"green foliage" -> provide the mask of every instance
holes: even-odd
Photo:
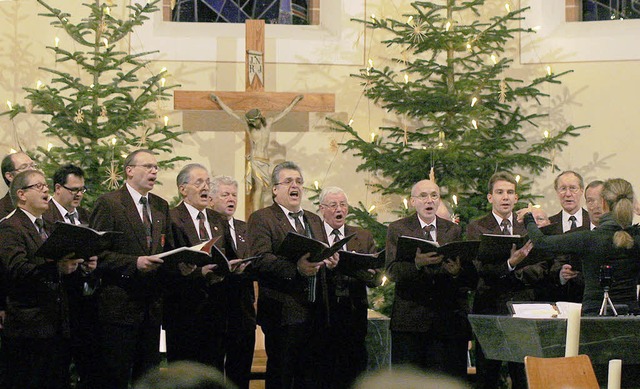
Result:
[[[155,73],[149,68],[148,52],[131,54],[117,49],[125,43],[133,29],[149,19],[148,15],[159,10],[157,0],[127,6],[128,14],[125,20],[112,17],[109,7],[97,0],[90,4],[83,4],[89,13],[77,23],[70,22],[71,15],[52,7],[42,0],[37,0],[47,11],[39,15],[52,19],[51,25],[63,30],[82,50],[70,51],[56,45],[46,47],[54,52],[57,63],[73,62],[78,70],[76,75],[45,67],[39,68],[50,75],[52,81],[36,88],[25,88],[28,105],[14,104],[9,111],[2,113],[13,118],[22,113],[42,115],[43,134],[56,140],[53,147],[38,147],[35,153],[45,174],[50,178],[57,168],[67,163],[76,164],[85,170],[88,191],[83,204],[90,207],[99,195],[114,188],[124,176],[122,169],[124,159],[133,149],[144,148],[171,155],[173,144],[185,132],[174,130],[178,126],[165,124],[157,112],[160,102],[168,100],[171,95],[169,90],[180,85],[165,85],[166,71]],[[171,168],[174,163],[189,158],[173,155],[168,159],[158,161],[161,168]],[[120,180],[113,179],[120,175]]]
[[[537,108],[547,96],[539,88],[545,84],[559,84],[559,78],[570,72],[554,73],[526,81],[505,74],[513,61],[505,53],[505,45],[517,35],[534,32],[518,26],[525,9],[519,9],[481,20],[463,21],[480,17],[484,0],[463,1],[446,0],[439,3],[419,1],[411,2],[412,12],[402,15],[404,20],[374,18],[356,21],[386,37],[381,42],[398,55],[390,60],[396,65],[380,69],[369,67],[352,76],[361,80],[365,96],[379,106],[396,115],[406,117],[418,126],[408,129],[397,126],[380,127],[380,135],[373,142],[363,138],[348,124],[331,120],[334,130],[348,134],[350,138],[342,144],[343,150],[363,159],[357,170],[372,173],[380,179],[371,186],[382,195],[398,194],[406,196],[415,182],[429,177],[429,170],[433,168],[444,199],[450,201],[452,194],[458,197],[458,205],[454,210],[463,227],[471,220],[485,214],[489,209],[486,197],[488,180],[495,171],[507,171],[521,176],[518,191],[522,202],[537,197],[530,193],[531,177],[552,166],[550,157],[553,152],[562,150],[569,138],[578,136],[581,127],[568,126],[547,137],[531,136],[539,121],[547,116]],[[377,242],[383,242],[386,227],[361,206],[352,209],[354,222],[375,232]],[[372,301],[385,294],[387,290],[378,290]]]

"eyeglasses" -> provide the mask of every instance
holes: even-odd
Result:
[[[323,206],[333,211],[337,210],[339,208],[348,209],[348,203],[344,202],[337,203],[333,202],[334,203],[326,204],[320,204]]]
[[[25,190],[29,189],[34,188],[38,191],[42,191],[46,188],[47,189],[49,188],[48,184],[39,182],[34,184],[33,184],[20,188],[21,190]]]
[[[154,170],[158,171],[159,170],[159,166],[154,164],[143,164],[141,165],[127,165],[130,166],[135,167],[137,166],[145,168],[148,172],[150,172]]]
[[[190,184],[194,186],[199,189],[200,189],[206,186],[210,187],[211,183],[209,179],[205,180],[200,179]]]
[[[293,178],[288,178],[284,180],[284,181],[276,183],[276,185],[280,185],[291,186],[295,181],[295,184],[302,186],[304,184],[304,180],[301,178],[291,179]]]
[[[567,186],[569,187],[564,186],[562,187],[557,188],[557,192],[563,194],[561,193],[565,193],[569,192],[573,194],[578,193],[581,188],[577,186]]]
[[[85,193],[87,192],[87,188],[85,186],[76,188],[71,188],[64,186],[66,185],[61,185],[63,188],[67,190],[71,193],[75,195],[76,195],[80,193]]]
[[[14,169],[13,172],[19,173],[28,170],[37,170],[38,168],[38,164],[34,162],[30,162],[32,163],[26,163],[19,166]]]
[[[433,200],[434,201],[439,199],[440,197],[440,195],[439,194],[435,192],[429,193],[423,192],[416,196],[412,196],[412,197],[420,200],[421,201]]]

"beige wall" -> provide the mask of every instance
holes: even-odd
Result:
[[[563,77],[563,84],[543,87],[552,97],[543,100],[543,107],[551,110],[553,118],[541,124],[541,128],[533,131],[541,134],[544,129],[557,130],[560,123],[587,124],[592,126],[554,158],[560,167],[580,171],[587,180],[617,176],[626,178],[636,185],[640,184],[633,161],[640,146],[640,137],[634,136],[637,125],[637,91],[640,85],[640,78],[634,76],[639,61],[620,62],[594,62],[551,64],[555,73],[572,68],[575,72]],[[38,70],[38,66],[53,66],[53,55],[43,47],[53,44],[53,38],[58,34],[62,46],[69,47],[69,37],[48,25],[49,21],[36,15],[44,10],[33,0],[0,2],[0,33],[4,43],[0,49],[0,101],[18,101],[24,97],[21,86],[34,86],[38,78],[46,82],[44,73]],[[322,186],[337,185],[347,189],[352,202],[401,204],[399,198],[384,200],[367,192],[365,185],[368,175],[354,173],[358,160],[347,154],[331,152],[331,141],[342,140],[341,135],[329,131],[325,122],[317,115],[311,115],[309,133],[278,132],[271,138],[276,157],[298,161],[304,170],[307,182],[318,180]],[[336,109],[340,118],[354,116],[354,126],[364,137],[381,125],[398,120],[392,115],[387,115],[364,98],[356,108],[361,91],[358,81],[350,77],[360,66],[305,65],[293,64],[267,65],[267,89],[273,91],[304,92],[330,92],[336,94]],[[229,174],[241,180],[244,170],[244,152],[243,135],[231,132],[200,132],[185,136],[183,144],[177,145],[176,151],[210,167],[214,174]],[[243,90],[244,63],[211,63],[159,61],[153,67],[166,66],[172,75],[170,82],[181,83],[184,90]],[[12,123],[5,117],[0,118],[0,155],[15,147],[14,127],[21,141],[29,148],[45,145],[50,141],[39,135],[41,128],[36,117],[24,115]],[[536,179],[536,189],[547,196],[543,202],[552,212],[559,209],[552,190],[552,173],[547,172]],[[397,5],[405,1],[367,0],[367,14],[398,16]],[[512,72],[519,77],[532,77],[542,74],[545,65],[520,65],[517,51],[519,47],[517,41],[509,50],[516,63]],[[176,171],[162,173],[161,179],[165,184],[155,191],[168,198],[177,194],[173,184]],[[370,50],[375,66],[383,67],[388,54],[381,45],[373,45]],[[51,0],[52,5],[66,8],[73,16],[82,9],[78,2]],[[170,113],[171,122],[181,122],[181,113]],[[489,1],[494,10],[500,9],[503,2]],[[166,103],[160,109],[169,110],[172,103]],[[370,32],[363,39],[371,40]],[[125,0],[114,1],[121,6]],[[122,6],[113,12],[122,12]]]

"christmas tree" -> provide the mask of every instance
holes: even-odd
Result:
[[[89,12],[77,23],[72,22],[72,15],[52,7],[42,0],[37,0],[46,10],[41,16],[52,19],[51,25],[64,31],[78,49],[69,50],[62,48],[57,37],[54,45],[46,47],[55,54],[55,66],[39,68],[51,78],[48,82],[38,82],[35,88],[26,87],[26,104],[9,103],[9,111],[2,113],[12,118],[24,113],[42,115],[43,133],[53,141],[46,147],[38,147],[33,154],[48,178],[61,164],[72,163],[85,169],[86,186],[90,189],[85,196],[84,205],[90,206],[100,194],[118,187],[124,175],[122,169],[124,158],[134,149],[143,148],[169,154],[183,132],[173,130],[177,125],[169,125],[167,117],[162,115],[161,102],[170,98],[168,91],[179,85],[166,85],[167,70],[154,71],[147,57],[153,52],[129,53],[126,47],[131,32],[150,18],[146,16],[158,10],[158,0],[128,5],[125,20],[112,17],[113,2],[96,0],[89,4],[83,4]],[[174,163],[188,157],[172,156],[158,162],[161,167],[172,167]]]
[[[521,200],[530,200],[536,197],[530,193],[531,177],[553,166],[553,154],[568,144],[567,138],[578,136],[579,127],[570,126],[555,130],[542,131],[537,123],[548,115],[539,106],[548,95],[539,90],[543,84],[560,83],[559,78],[568,72],[556,74],[549,68],[537,78],[526,81],[510,76],[508,70],[513,61],[504,49],[517,33],[533,33],[518,26],[525,9],[511,10],[508,4],[495,16],[487,17],[484,0],[462,1],[447,0],[440,3],[418,1],[411,3],[411,12],[402,15],[403,20],[374,17],[358,21],[386,36],[381,42],[393,54],[388,66],[379,69],[372,66],[373,62],[354,76],[362,80],[365,96],[384,109],[398,116],[398,122],[411,124],[381,127],[375,137],[363,137],[348,123],[333,121],[335,130],[349,134],[349,139],[342,143],[345,152],[351,152],[363,160],[357,170],[372,173],[375,179],[368,183],[376,193],[407,196],[414,182],[433,176],[440,187],[443,198],[453,205],[459,221],[463,227],[471,220],[487,213],[490,208],[486,198],[488,180],[495,171],[508,171],[520,177],[518,192]],[[362,205],[352,208],[352,221],[375,232],[378,245],[383,246],[386,227]],[[375,299],[389,294],[388,287],[377,290],[374,300],[374,306],[380,302]],[[398,203],[398,214],[405,215],[410,211]],[[388,313],[388,302],[383,304],[382,311]]]

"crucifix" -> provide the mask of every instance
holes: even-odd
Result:
[[[264,63],[264,49],[265,45],[264,34],[265,24],[263,20],[246,20],[245,92],[175,91],[174,97],[174,110],[198,110],[203,111],[222,110],[237,120],[242,121],[246,125],[245,150],[247,161],[245,168],[245,210],[246,216],[263,206],[263,194],[270,185],[269,179],[271,171],[269,156],[267,151],[271,126],[292,111],[303,112],[335,112],[335,95],[318,93],[302,94],[282,92],[265,92],[264,87],[265,82]],[[265,112],[280,112],[272,117],[261,116]],[[244,119],[233,111],[245,111]]]

